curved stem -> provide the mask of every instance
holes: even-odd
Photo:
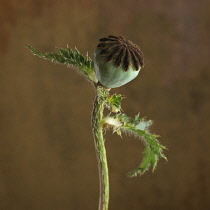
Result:
[[[98,162],[99,178],[100,191],[99,204],[99,210],[108,210],[109,196],[109,181],[108,170],[106,153],[104,141],[102,128],[101,121],[103,117],[104,104],[104,100],[103,95],[104,97],[105,92],[107,92],[105,88],[97,84],[96,89],[96,96],[94,104],[94,106],[92,114],[92,126],[95,145],[96,154]]]

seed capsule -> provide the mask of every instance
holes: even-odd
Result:
[[[135,78],[138,74],[140,70],[144,65],[144,58],[141,49],[130,41],[121,36],[115,36],[111,35],[100,39],[100,43],[98,44],[94,54],[94,69],[97,77],[100,83],[104,86],[108,88],[114,88],[119,87],[129,82]]]

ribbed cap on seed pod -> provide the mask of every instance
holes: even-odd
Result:
[[[144,66],[144,57],[142,52],[140,48],[135,44],[121,36],[115,36],[111,35],[104,38],[99,39],[100,43],[98,44],[96,49],[94,53],[94,69],[97,77],[100,83],[104,86],[108,88],[114,88],[119,87],[129,82],[135,78],[139,73],[140,69]]]

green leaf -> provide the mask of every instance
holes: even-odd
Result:
[[[45,59],[53,62],[65,64],[68,66],[74,67],[78,69],[81,74],[91,81],[96,84],[98,81],[95,74],[93,66],[93,62],[88,56],[84,57],[77,49],[74,51],[67,47],[67,49],[58,48],[58,53],[42,53],[38,51],[31,46],[30,45],[26,45],[30,50],[33,54],[43,59]]]
[[[103,122],[107,123],[112,122],[112,124],[110,124],[113,128],[114,132],[118,131],[118,132],[121,136],[121,133],[119,131],[123,131],[126,133],[132,134],[136,137],[139,137],[143,142],[145,146],[144,155],[142,161],[136,169],[129,173],[129,177],[133,177],[138,175],[142,175],[144,173],[151,167],[153,171],[156,167],[157,163],[160,157],[161,158],[166,159],[165,155],[164,155],[162,150],[166,148],[160,144],[157,139],[158,136],[150,133],[149,132],[148,130],[153,121],[150,120],[146,121],[146,120],[138,115],[136,115],[134,119],[132,119],[126,115],[124,114],[118,114],[116,115],[110,116]]]
[[[148,131],[146,130],[141,130],[137,127],[129,123],[126,123],[125,125],[121,127],[122,130],[127,131],[128,131],[136,136],[139,136],[143,141],[145,145],[145,147],[144,156],[142,161],[138,167],[133,171],[128,174],[131,177],[138,176],[136,175],[141,175],[151,167],[154,170],[160,157],[166,159],[165,155],[163,153],[163,149],[165,149],[165,147],[160,144],[157,139],[158,136],[153,134],[148,133]]]
[[[115,94],[113,95],[109,97],[108,96],[107,103],[107,104],[109,108],[111,111],[112,112],[120,112],[121,110],[121,102],[123,98],[122,95],[118,94]]]

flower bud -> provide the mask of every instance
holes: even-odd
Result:
[[[119,87],[129,82],[135,78],[139,73],[140,69],[144,66],[144,61],[143,54],[139,47],[123,37],[119,36],[114,36],[110,35],[109,37],[99,39],[100,43],[98,44],[94,54],[94,68],[97,78],[101,84],[105,87],[110,88],[114,88]]]

